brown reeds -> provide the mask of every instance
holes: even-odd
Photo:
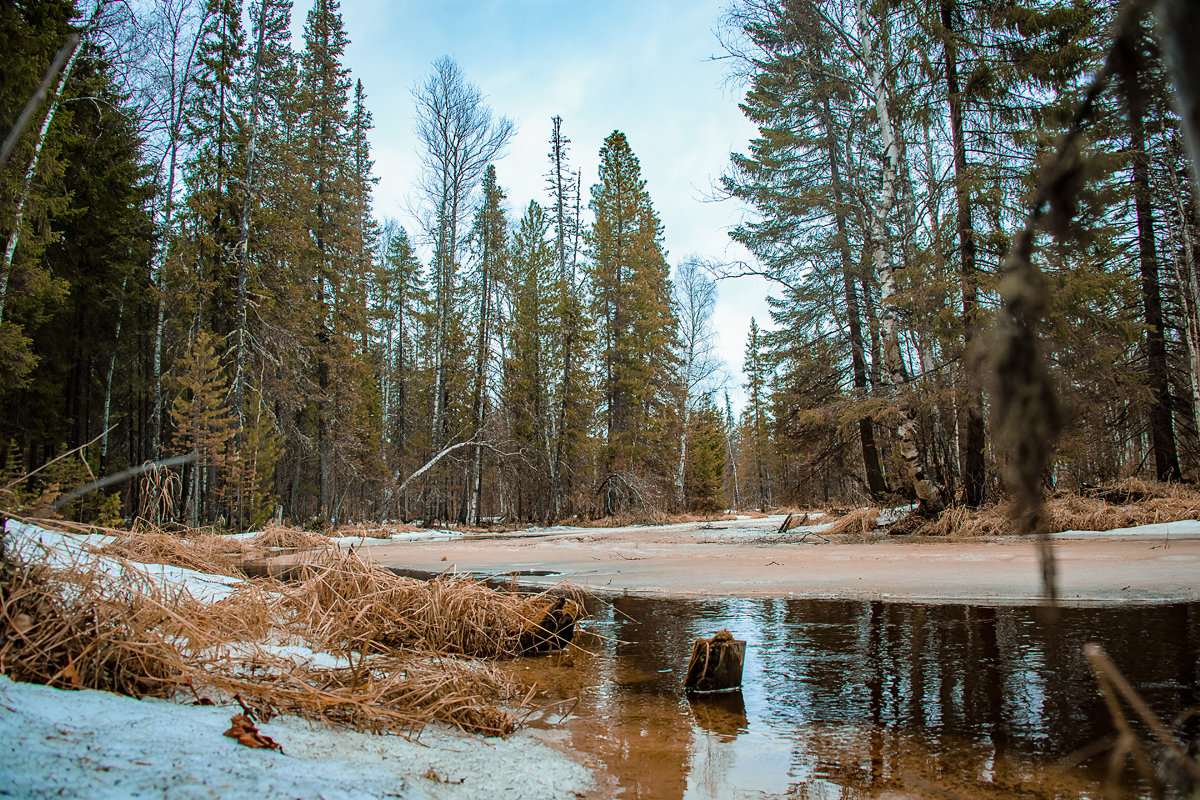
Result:
[[[137,697],[170,695],[187,680],[178,650],[160,632],[169,615],[162,604],[146,604],[141,587],[131,584],[116,586],[92,572],[80,570],[56,570],[42,564],[5,563],[0,581],[0,672],[17,681],[36,682],[60,688],[99,689]]]
[[[1114,797],[1118,779],[1127,762],[1131,762],[1139,774],[1151,787],[1154,797],[1166,796],[1167,783],[1175,784],[1173,796],[1195,797],[1200,789],[1200,762],[1194,758],[1150,708],[1112,661],[1102,647],[1094,642],[1084,645],[1084,654],[1093,672],[1116,732],[1109,754],[1109,791]],[[1143,725],[1162,755],[1157,769],[1149,752],[1131,723],[1136,719]]]
[[[848,513],[836,520],[827,528],[820,532],[827,537],[848,534],[864,534],[869,533],[878,527],[878,520],[881,513],[880,509],[875,507],[868,507],[855,510]]]
[[[186,536],[151,530],[144,530],[139,532],[123,533],[99,548],[102,554],[144,563],[154,563],[234,577],[243,576],[236,566],[246,558],[248,549],[244,543],[234,538],[209,532]]]
[[[251,542],[255,547],[269,549],[318,550],[330,546],[330,538],[324,534],[272,524],[265,527],[262,532],[252,538]]]
[[[262,713],[289,713],[361,730],[411,732],[434,720],[491,736],[510,733],[530,696],[515,681],[479,658],[507,657],[521,653],[521,634],[535,628],[555,599],[548,595],[521,595],[493,590],[478,581],[447,576],[428,583],[398,576],[353,554],[326,548],[301,567],[297,580],[284,584],[274,580],[247,581],[220,601],[203,604],[184,592],[138,576],[136,564],[127,564],[119,579],[94,568],[97,556],[86,555],[65,571],[20,557],[0,562],[0,671],[16,680],[35,681],[65,688],[96,688],[137,696],[169,696],[183,689],[200,697],[243,697]],[[197,568],[189,538],[136,534],[103,553]],[[343,665],[330,669],[328,656],[304,657],[324,651],[338,656]]]
[[[1131,478],[1111,486],[1090,490],[1086,493],[1061,491],[1045,499],[1040,512],[1043,525],[1048,532],[1079,531],[1105,531],[1148,524],[1200,519],[1200,491],[1190,486],[1154,482]],[[1018,533],[1008,501],[976,509],[952,505],[936,518],[927,521],[912,531],[914,535],[963,538],[1012,534]]]
[[[301,567],[297,580],[282,590],[293,621],[313,631],[320,642],[339,651],[384,652],[401,647],[420,647],[442,653],[491,658],[519,655],[519,636],[538,620],[553,599],[544,594],[528,595],[494,591],[479,581],[455,576],[441,576],[427,582],[395,575],[382,566],[365,561],[354,553],[325,549]]]

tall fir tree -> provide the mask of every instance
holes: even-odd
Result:
[[[595,218],[586,238],[594,296],[593,303],[599,329],[601,414],[604,437],[601,495],[603,513],[611,514],[624,509],[640,498],[645,503],[647,492],[636,484],[647,480],[651,489],[662,492],[670,482],[668,439],[675,417],[675,339],[677,324],[671,301],[669,270],[662,248],[662,228],[645,187],[639,163],[622,132],[615,131],[606,138],[600,153],[599,182],[592,187],[590,206]]]

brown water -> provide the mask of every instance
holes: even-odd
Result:
[[[1033,797],[1097,797],[1108,765],[1103,755],[1073,767],[1061,767],[1063,759],[1111,734],[1111,723],[1080,650],[1085,642],[1098,641],[1161,717],[1168,720],[1199,701],[1200,607],[1192,605],[1062,609],[1056,625],[1042,624],[1036,609],[856,602],[743,599],[692,601],[623,598],[599,609],[579,643],[588,650],[521,661],[516,668],[540,686],[547,709],[530,722],[557,730],[612,782],[596,795],[632,798],[860,798],[898,791],[907,796]],[[693,639],[725,627],[748,642],[743,693],[714,700],[689,702],[680,686]],[[1138,795],[1142,789],[1127,770],[1124,787]]]

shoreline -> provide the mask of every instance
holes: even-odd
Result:
[[[400,541],[362,540],[357,549],[387,567],[413,574],[459,573],[540,589],[568,582],[600,597],[629,596],[676,598],[731,597],[770,597],[817,600],[871,600],[906,603],[1018,605],[1044,605],[1037,542],[1014,536],[969,540],[910,539],[873,534],[841,536],[827,543],[816,538],[823,524],[776,533],[783,516],[719,522],[613,528],[575,528],[531,529],[481,538],[440,534]],[[1200,521],[1183,521],[1101,532],[1075,531],[1051,534],[1057,562],[1059,605],[1167,604],[1200,601]]]

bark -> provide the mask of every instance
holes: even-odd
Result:
[[[866,396],[868,384],[864,341],[862,333],[861,313],[847,228],[845,205],[848,199],[842,185],[840,155],[829,100],[825,98],[821,107],[822,124],[825,130],[838,243],[842,269],[843,284],[851,349],[852,371],[856,397],[863,400]],[[872,498],[879,499],[889,492],[883,475],[874,434],[873,419],[865,414],[858,422],[862,454],[867,487]]]
[[[970,176],[966,156],[963,126],[962,95],[959,83],[956,45],[954,39],[954,16],[956,7],[953,0],[943,0],[941,4],[941,20],[943,28],[943,50],[954,159],[957,225],[961,264],[960,273],[963,317],[964,353],[958,386],[960,390],[959,404],[961,416],[960,469],[963,486],[963,500],[968,506],[977,507],[985,500],[985,425],[982,404],[982,390],[972,370],[965,366],[971,354],[977,328],[977,285],[976,246],[973,229],[973,208],[969,184]]]
[[[886,88],[882,74],[873,56],[867,26],[864,0],[857,0],[856,7],[861,47],[872,85],[879,134],[884,156],[882,193],[871,214],[870,237],[876,269],[881,281],[881,321],[883,329],[883,360],[892,382],[899,395],[903,417],[897,431],[900,441],[900,452],[919,503],[918,513],[930,515],[940,512],[944,507],[943,490],[928,475],[919,447],[920,439],[916,413],[900,348],[896,267],[888,253],[885,219],[894,202],[897,178],[898,150],[893,126],[887,104]]]
[[[1149,173],[1149,155],[1146,148],[1144,89],[1139,81],[1144,65],[1140,52],[1142,37],[1118,39],[1118,68],[1128,116],[1135,216],[1146,338],[1147,376],[1152,396],[1150,407],[1150,430],[1157,479],[1164,481],[1179,481],[1181,476],[1173,428],[1158,258],[1156,248]]]

